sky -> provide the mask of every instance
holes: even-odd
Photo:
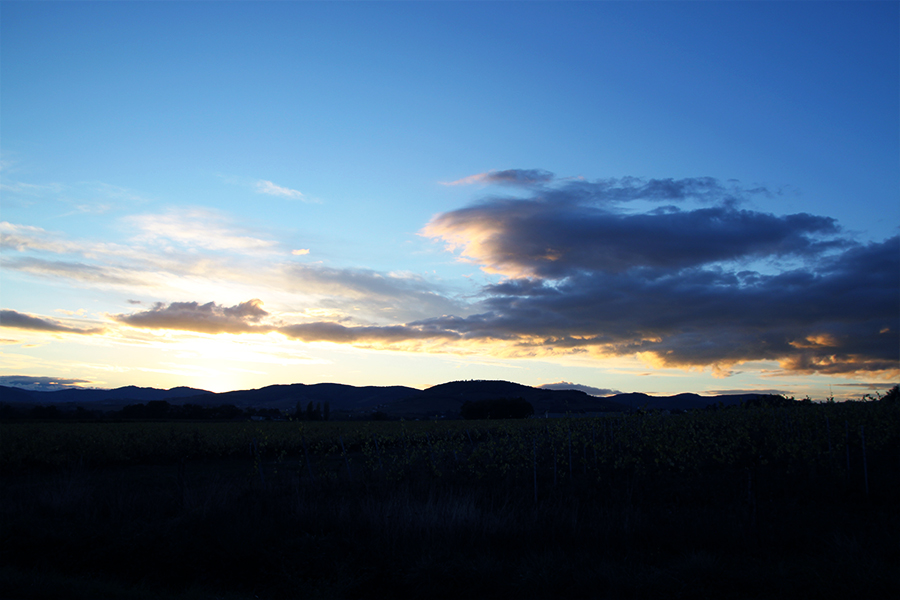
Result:
[[[347,2],[1,2],[0,16],[0,384],[38,389],[190,386],[219,392],[288,383],[427,386],[464,379],[508,380],[531,386],[578,387],[596,395],[759,392],[838,400],[883,392],[900,376],[900,2]]]

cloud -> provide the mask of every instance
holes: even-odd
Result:
[[[498,184],[520,186],[533,186],[539,184],[548,183],[553,180],[554,174],[548,171],[537,169],[509,169],[511,170],[491,171],[468,176],[458,180],[450,182],[441,182],[442,185],[452,186],[463,185],[469,185],[478,183],[483,184]]]
[[[289,198],[291,199],[304,200],[306,199],[303,193],[297,190],[279,186],[270,181],[264,180],[260,180],[256,182],[255,188],[258,193]]]
[[[74,184],[47,183],[39,184],[6,181],[0,184],[0,188],[5,194],[5,199],[17,204],[28,206],[40,201],[45,204],[45,209],[52,211],[62,210],[54,216],[60,218],[77,214],[100,214],[147,202],[147,198],[141,196],[129,189],[97,181],[85,181]]]
[[[309,249],[293,249],[291,253],[292,255],[299,256],[307,255],[311,252],[310,251]]]
[[[350,327],[334,322],[314,322],[281,327],[278,331],[291,338],[307,342],[317,342],[322,341],[340,343],[394,344],[420,340],[455,339],[459,337],[455,332],[435,330],[430,330],[424,326],[395,325],[391,326],[360,326]]]
[[[43,251],[55,253],[74,253],[85,254],[101,248],[83,244],[74,243],[63,239],[61,235],[50,232],[38,227],[14,224],[7,222],[0,222],[0,250],[21,252],[32,251]]]
[[[720,389],[718,390],[709,390],[703,393],[710,395],[716,396],[733,395],[744,395],[753,394],[766,395],[793,396],[793,392],[787,390],[773,389]]]
[[[622,393],[618,390],[603,388],[598,388],[590,386],[563,381],[560,382],[544,384],[537,386],[539,389],[562,390],[573,390],[582,391],[593,396],[609,396]]]
[[[785,372],[839,375],[867,374],[895,378],[900,375],[897,352],[900,323],[900,237],[860,246],[820,260],[816,271],[801,269],[770,275],[735,273],[722,269],[639,269],[626,272],[581,272],[562,281],[516,279],[483,287],[484,297],[478,305],[486,311],[464,317],[449,315],[429,318],[400,325],[354,327],[331,322],[281,327],[282,333],[306,341],[392,344],[402,349],[407,342],[436,341],[449,351],[455,346],[479,344],[488,351],[509,356],[540,356],[587,353],[596,357],[639,356],[654,367],[697,368],[710,367],[720,376],[730,375],[732,365],[753,361],[778,361]]]
[[[269,279],[277,286],[278,256],[281,252],[274,241],[250,235],[234,227],[223,214],[203,209],[180,209],[159,214],[127,217],[121,221],[137,231],[127,245],[68,239],[62,235],[38,228],[0,222],[0,248],[4,251],[3,268],[51,279],[65,278],[84,286],[117,287],[129,295],[150,292],[158,296],[192,294],[201,289],[208,289],[211,282],[243,282]]]
[[[68,279],[90,284],[103,284],[137,286],[147,283],[134,271],[111,266],[86,264],[81,262],[61,261],[52,261],[34,257],[24,257],[4,261],[4,267],[10,269],[50,278],[64,277]]]
[[[686,180],[612,180],[597,182],[570,182],[551,193],[541,193],[529,199],[509,198],[496,199],[435,216],[421,231],[425,236],[444,241],[450,250],[458,250],[464,260],[481,265],[486,272],[515,277],[562,278],[582,272],[620,272],[635,268],[681,269],[722,262],[812,256],[848,245],[844,240],[831,239],[841,231],[833,219],[806,214],[780,216],[736,208],[735,200],[743,193],[705,178]],[[638,200],[657,201],[709,200],[717,196],[719,204],[687,210],[669,206],[643,213],[630,212],[617,204]]]
[[[486,287],[483,306],[490,311],[463,319],[445,318],[430,320],[431,327],[453,330],[468,338],[515,339],[517,344],[545,353],[585,350],[598,355],[640,355],[657,366],[696,367],[733,364],[755,360],[777,360],[787,372],[849,374],[862,371],[898,374],[898,291],[900,287],[900,240],[894,238],[852,249],[819,264],[819,272],[800,269],[773,275],[749,275],[718,269],[688,269],[680,270],[640,269],[619,273],[583,272],[559,282],[517,279]]]
[[[46,193],[59,194],[65,187],[57,183],[43,184],[33,184],[21,182],[13,182],[11,183],[5,182],[0,184],[0,190],[10,193],[16,194],[37,195],[42,195]]]
[[[867,388],[870,389],[883,389],[887,390],[898,384],[890,382],[889,383],[881,382],[867,382],[865,383],[841,383],[833,384],[837,387]]]
[[[729,376],[734,365],[752,361],[778,361],[785,372],[894,377],[900,373],[897,351],[900,328],[900,237],[861,245],[844,236],[834,219],[806,214],[781,216],[738,208],[739,204],[762,189],[751,190],[705,178],[662,180],[627,179],[567,182],[553,190],[537,190],[532,198],[495,198],[433,218],[423,233],[461,249],[463,258],[507,279],[486,286],[469,316],[446,315],[412,321],[384,332],[380,339],[398,342],[405,332],[414,340],[428,334],[451,343],[479,343],[523,356],[586,353],[597,357],[636,356],[657,367],[712,368],[716,376]],[[685,209],[669,206],[632,211],[628,202],[695,201],[702,206]],[[335,338],[351,343],[361,335],[379,337],[378,327],[357,331],[343,327]],[[765,266],[765,272],[751,269],[755,263]]]
[[[103,331],[103,328],[80,329],[64,325],[57,321],[29,315],[12,310],[4,309],[0,311],[0,326],[5,327],[37,331],[57,333],[67,333],[87,335],[97,334]]]
[[[618,178],[593,181],[562,179],[540,170],[512,170],[479,174],[481,183],[517,185],[516,196],[492,196],[467,207],[434,216],[421,233],[452,248],[460,258],[499,276],[468,297],[414,274],[331,267],[289,260],[284,246],[231,224],[223,215],[203,209],[183,209],[128,219],[138,235],[123,246],[74,241],[38,228],[0,223],[1,246],[15,253],[2,267],[91,286],[113,285],[125,288],[125,297],[229,298],[228,303],[171,302],[113,317],[123,325],[214,333],[279,332],[299,342],[325,341],[369,347],[491,354],[495,356],[549,356],[577,354],[598,359],[631,355],[659,368],[708,368],[725,377],[739,364],[752,361],[777,361],[783,373],[819,373],[881,380],[900,376],[900,238],[862,244],[855,241],[831,218],[807,214],[776,215],[746,208],[753,196],[770,192],[704,177],[679,179]],[[258,299],[231,306],[232,298],[262,298],[291,312],[265,311]],[[31,317],[31,328],[67,327],[49,320]]]
[[[262,308],[262,302],[256,298],[231,307],[220,306],[212,302],[201,304],[197,302],[173,302],[169,304],[157,303],[151,309],[127,315],[118,315],[113,318],[117,321],[135,327],[154,329],[169,329],[190,331],[213,334],[222,333],[246,333],[250,332],[263,333],[271,331],[272,327],[258,323],[270,314]]]
[[[289,291],[306,295],[309,299],[309,307],[333,309],[361,320],[384,323],[406,322],[430,317],[436,314],[462,313],[468,309],[465,303],[455,300],[447,290],[416,275],[378,272],[370,269],[339,269],[325,266],[293,263],[286,266],[279,276],[279,284]]]
[[[81,384],[89,384],[93,382],[82,379],[73,379],[56,377],[34,376],[6,375],[0,377],[0,385],[19,388],[34,391],[56,391],[64,389],[81,388]]]
[[[161,214],[149,214],[126,217],[125,222],[138,229],[140,233],[135,239],[139,242],[153,244],[175,244],[184,249],[229,250],[237,252],[257,252],[273,249],[276,242],[252,236],[239,231],[219,212],[202,208],[173,209]]]
[[[222,214],[204,209],[181,209],[158,214],[126,218],[124,222],[138,232],[127,245],[99,244],[82,240],[74,240],[37,228],[6,223],[0,225],[0,243],[7,245],[2,268],[58,281],[63,277],[68,283],[88,287],[110,287],[129,298],[144,296],[192,298],[202,294],[227,294],[229,298],[271,297],[282,306],[302,303],[305,311],[326,311],[351,315],[358,321],[372,323],[404,322],[447,313],[466,313],[464,303],[454,300],[443,287],[409,273],[382,273],[368,269],[341,269],[318,264],[299,264],[286,258],[275,242],[238,230]]]

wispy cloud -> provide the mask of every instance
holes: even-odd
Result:
[[[127,217],[124,221],[139,230],[136,240],[145,243],[166,243],[175,244],[185,249],[198,248],[210,250],[228,250],[240,252],[254,252],[270,250],[277,245],[274,241],[248,235],[243,235],[218,211],[200,208],[171,209],[164,213],[139,215]]]
[[[563,390],[573,390],[582,391],[593,396],[609,396],[621,393],[621,391],[607,388],[598,388],[590,386],[563,381],[536,386],[540,389]]]
[[[303,193],[298,190],[288,188],[277,185],[270,181],[266,180],[260,180],[255,183],[255,188],[258,193],[298,200],[308,201]]]
[[[36,376],[14,375],[5,375],[0,377],[0,385],[19,388],[34,391],[56,391],[64,389],[77,389],[85,386],[81,384],[93,384],[91,380],[68,378]]]
[[[508,169],[510,170],[491,171],[468,176],[451,182],[440,182],[441,185],[452,186],[480,184],[502,184],[507,185],[530,186],[551,182],[554,178],[554,174],[548,171],[537,169]]]
[[[289,337],[307,342],[327,341],[328,342],[357,344],[361,343],[385,345],[420,340],[455,339],[459,337],[455,332],[430,330],[422,326],[393,325],[389,326],[361,326],[349,327],[335,322],[316,322],[282,326],[278,331]]]
[[[102,254],[120,254],[128,251],[128,248],[113,244],[85,242],[75,242],[68,240],[61,234],[36,227],[5,222],[0,222],[0,250],[22,252],[31,251],[46,252],[58,254],[72,253],[87,256],[94,256]]]
[[[0,184],[0,191],[4,191],[4,200],[21,205],[32,205],[36,202],[52,202],[54,206],[62,211],[56,217],[64,217],[76,214],[101,214],[132,207],[146,203],[149,199],[130,189],[98,181],[88,181],[66,184],[56,182],[38,183],[31,183],[20,181],[12,181],[7,177]]]
[[[60,184],[56,183],[38,184],[34,184],[23,182],[4,182],[0,184],[0,190],[8,193],[29,195],[32,196],[41,196],[48,193],[58,194],[66,188]]]
[[[418,276],[407,273],[383,273],[366,269],[336,268],[321,264],[304,264],[291,260],[277,241],[235,227],[222,213],[200,209],[179,209],[158,214],[140,215],[123,219],[125,232],[135,232],[127,244],[104,244],[78,239],[28,226],[0,222],[0,247],[5,251],[2,268],[48,279],[64,279],[77,285],[115,289],[126,297],[183,298],[211,297],[233,301],[249,297],[273,298],[276,305],[300,305],[304,314],[348,314],[361,323],[409,321],[447,313],[465,313],[464,305],[450,297],[446,290]],[[305,256],[305,249],[293,251],[292,256]]]

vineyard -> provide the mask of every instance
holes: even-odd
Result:
[[[164,464],[182,461],[252,458],[257,470],[294,470],[299,477],[314,482],[382,478],[396,480],[416,474],[530,478],[535,474],[559,480],[598,477],[615,471],[694,473],[710,469],[754,469],[768,465],[847,476],[865,473],[864,453],[877,456],[900,449],[900,406],[874,402],[700,411],[679,415],[652,413],[588,419],[541,419],[486,421],[336,422],[239,422],[193,423],[140,422],[110,423],[8,423],[0,425],[0,469],[67,467],[75,463],[94,467],[134,464]]]
[[[676,415],[652,413],[583,418],[476,421],[325,422],[123,422],[7,423],[0,425],[0,469],[5,475],[0,508],[3,512],[1,596],[43,597],[85,572],[96,574],[90,585],[127,586],[115,592],[177,597],[311,597],[380,597],[397,593],[501,598],[511,591],[523,597],[567,596],[670,597],[824,597],[835,589],[865,591],[869,597],[890,597],[900,590],[900,546],[900,405],[882,401],[708,410]],[[199,568],[186,568],[188,553],[206,555]],[[129,560],[109,549],[132,547]]]

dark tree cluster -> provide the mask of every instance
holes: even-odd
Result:
[[[255,415],[258,411],[252,409],[245,411],[233,405],[223,405],[211,407],[206,407],[194,404],[173,405],[166,401],[150,401],[145,404],[140,403],[126,406],[118,413],[119,417],[127,419],[206,420],[231,420]],[[282,415],[276,411],[278,417]]]
[[[37,405],[29,408],[15,407],[5,403],[0,403],[0,421],[25,420],[51,421],[62,420],[88,421],[101,419],[106,415],[101,411],[89,410],[79,406],[72,410],[62,410],[54,405]]]
[[[294,419],[312,421],[325,421],[330,420],[330,403],[326,401],[325,403],[318,402],[314,404],[312,401],[308,402],[305,409],[302,408],[302,404],[299,400],[296,404],[295,410],[292,416]]]
[[[878,395],[876,399],[882,402],[891,403],[896,403],[900,402],[900,386],[895,385],[887,391],[884,395]]]
[[[526,418],[534,414],[534,409],[532,405],[522,398],[499,398],[490,400],[468,401],[464,402],[460,410],[460,416],[464,419],[470,420],[475,419],[513,419]]]
[[[78,406],[73,409],[67,407],[61,408],[55,405],[37,405],[30,408],[18,408],[0,402],[0,420],[34,420],[49,421],[72,420],[78,421],[109,420],[233,420],[255,416],[262,416],[268,419],[283,418],[282,413],[276,409],[260,409],[250,408],[243,410],[233,405],[223,405],[206,407],[194,404],[174,405],[166,401],[149,401],[125,406],[120,410],[105,411],[93,410]]]

